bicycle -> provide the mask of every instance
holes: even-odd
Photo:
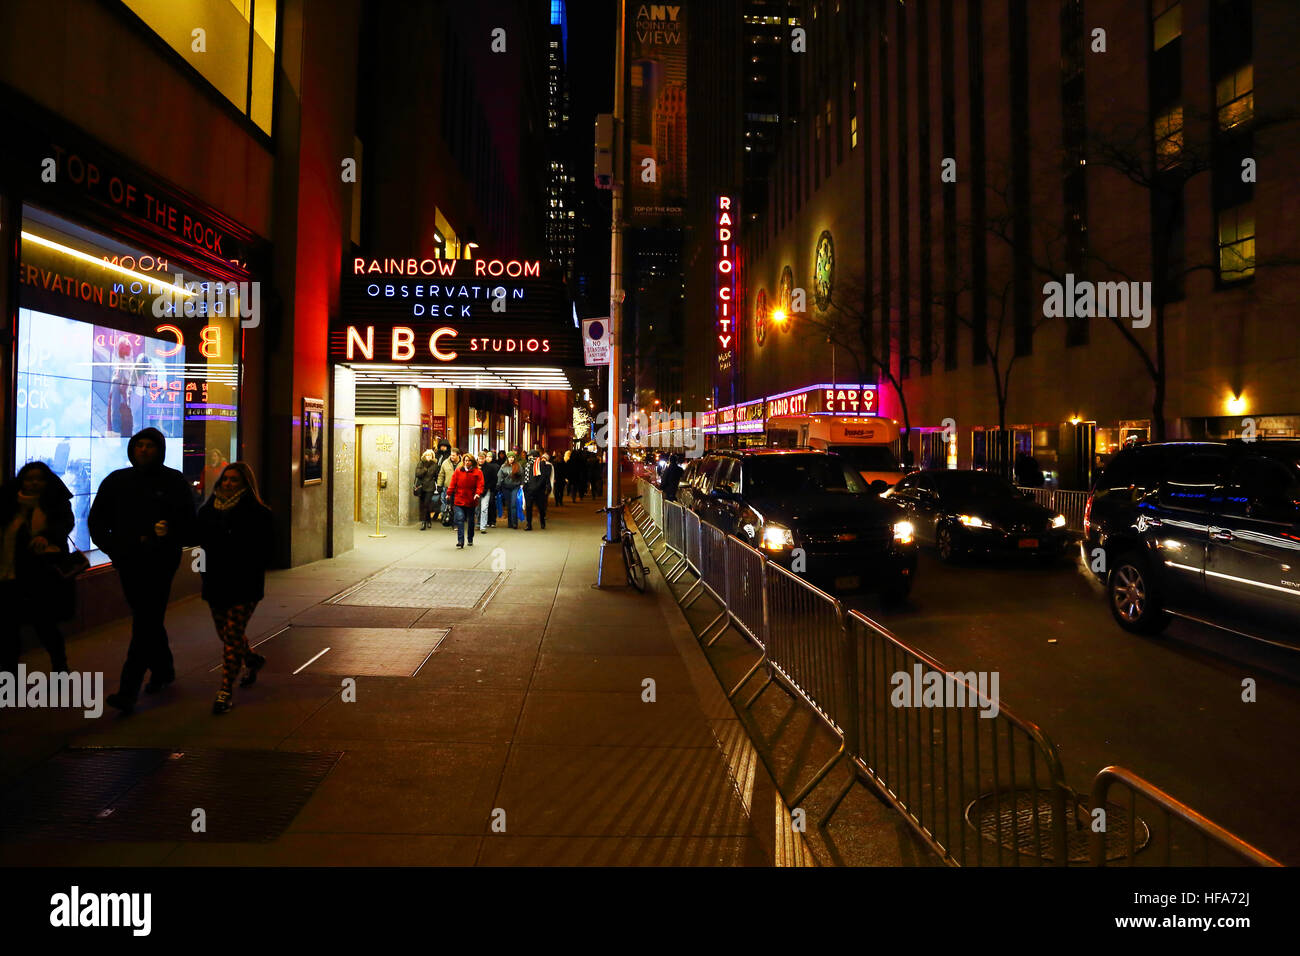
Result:
[[[629,584],[640,592],[644,593],[649,569],[642,563],[634,541],[634,532],[628,528],[624,520],[624,514],[627,504],[640,499],[641,495],[629,498],[625,498],[613,507],[597,509],[597,513],[609,513],[617,516],[617,533],[621,538],[626,571]]]

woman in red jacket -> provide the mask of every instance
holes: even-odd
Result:
[[[465,530],[468,523],[468,544],[472,547],[476,521],[475,517],[477,507],[484,490],[484,477],[473,454],[467,454],[462,457],[460,467],[455,470],[447,487],[447,492],[452,502],[459,549],[465,547]]]

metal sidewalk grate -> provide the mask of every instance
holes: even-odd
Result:
[[[338,752],[292,752],[259,750],[193,751],[123,748],[77,748],[61,751],[0,799],[0,841],[12,843],[41,841],[178,842],[268,842],[281,835],[342,755]],[[194,832],[195,809],[204,810],[205,832]]]
[[[967,807],[966,820],[985,841],[1020,854],[1051,861],[1055,859],[1051,827],[1053,811],[1052,794],[1045,790],[1033,791],[1018,789],[994,794],[983,794]],[[1137,850],[1144,848],[1150,840],[1150,830],[1141,817],[1131,822],[1126,809],[1114,803],[1106,805],[1106,858],[1110,860],[1123,858],[1130,835],[1130,828],[1135,826],[1134,845]],[[1067,829],[1066,849],[1068,864],[1089,863],[1091,830],[1088,819],[1081,819]],[[1039,847],[1035,850],[1035,822],[1036,818]]]
[[[402,608],[475,608],[501,577],[501,572],[477,569],[389,568],[329,602],[336,605]]]

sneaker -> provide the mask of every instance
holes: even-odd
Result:
[[[233,705],[233,696],[231,692],[226,690],[221,690],[218,694],[212,706],[212,711],[214,715],[218,715],[223,714],[229,711]]]
[[[266,661],[264,656],[251,652],[244,657],[244,665],[247,670],[247,674],[240,680],[240,687],[249,687],[256,683],[259,670],[265,665]]]
[[[458,542],[456,546],[457,549],[463,549],[464,545],[464,544]]]
[[[472,547],[474,543],[471,539],[467,542],[467,546],[468,546]]]
[[[107,704],[121,711],[125,715],[130,715],[133,711],[135,704],[135,700],[131,698],[126,697],[120,693],[107,695],[106,702]]]

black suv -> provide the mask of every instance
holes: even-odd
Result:
[[[802,567],[803,576],[828,591],[877,591],[886,604],[899,605],[908,597],[916,568],[916,544],[910,523],[898,508],[872,491],[856,470],[835,455],[817,451],[758,449],[737,451],[715,451],[691,463],[678,486],[678,501],[705,521],[731,533],[789,569]],[[802,549],[802,564],[794,565],[795,551]]]
[[[1300,618],[1300,440],[1156,443],[1124,449],[1107,465],[1095,483],[1085,511],[1082,559],[1105,583],[1110,609],[1121,627],[1139,633],[1158,633],[1173,613],[1259,639],[1295,646]]]

